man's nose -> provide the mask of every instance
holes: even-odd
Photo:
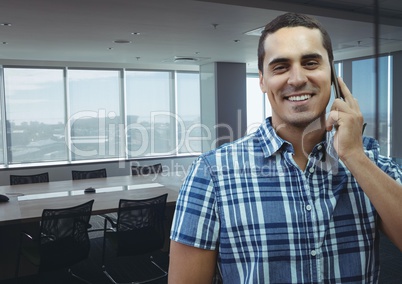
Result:
[[[293,86],[298,87],[304,85],[307,81],[307,77],[305,73],[304,67],[297,65],[294,66],[293,65],[289,73],[288,84]]]

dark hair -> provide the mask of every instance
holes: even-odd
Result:
[[[263,72],[263,63],[265,55],[265,50],[264,45],[266,37],[270,34],[272,34],[282,28],[289,27],[304,27],[312,29],[316,29],[320,30],[322,37],[322,43],[328,54],[329,62],[333,62],[333,53],[331,41],[329,34],[323,26],[317,20],[306,15],[294,13],[287,13],[277,17],[265,26],[264,30],[262,31],[261,36],[259,40],[258,51],[258,67],[259,71]]]

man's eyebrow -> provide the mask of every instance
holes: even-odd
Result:
[[[279,63],[289,62],[290,60],[287,58],[282,57],[280,58],[274,58],[274,59],[270,61],[268,65],[273,65]]]
[[[321,59],[323,58],[321,54],[317,53],[313,53],[311,54],[307,54],[302,56],[302,58],[303,60],[308,59]]]
[[[317,53],[310,53],[312,54],[308,54],[302,55],[301,59],[303,60],[310,59],[321,59],[323,58],[321,54]],[[273,64],[289,62],[290,60],[289,58],[283,57],[277,57],[279,58],[274,58],[274,59],[270,61],[268,65],[273,65]]]

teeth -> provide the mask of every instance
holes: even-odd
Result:
[[[303,95],[299,96],[294,96],[287,98],[291,101],[301,101],[309,99],[312,96],[310,95]]]

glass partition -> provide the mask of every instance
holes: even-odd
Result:
[[[392,56],[382,56],[378,58],[379,65],[378,74],[376,74],[375,62],[376,58],[368,58],[353,60],[351,60],[351,71],[352,81],[351,90],[354,97],[358,100],[361,111],[367,124],[364,135],[376,138],[380,144],[381,155],[389,156],[389,145],[390,135],[389,131],[391,122],[390,119],[391,92],[390,87],[390,83],[392,80],[392,75],[390,71],[390,64],[392,60]],[[378,76],[378,89],[376,86],[376,76]]]

